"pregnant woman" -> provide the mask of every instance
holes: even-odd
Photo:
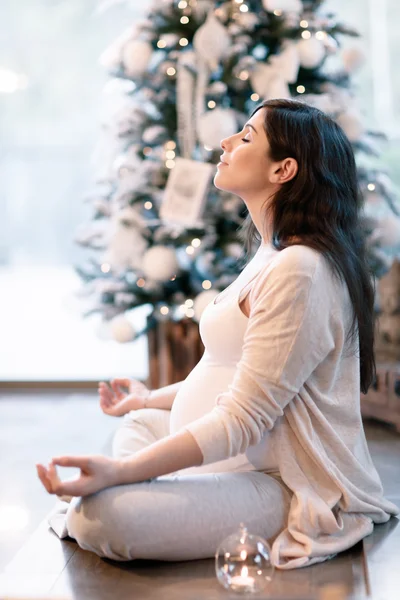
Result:
[[[184,560],[213,557],[218,544],[244,521],[250,530],[270,540],[274,565],[286,570],[326,560],[370,534],[375,523],[384,523],[399,510],[384,498],[381,482],[369,454],[360,413],[360,391],[366,392],[374,379],[374,288],[366,257],[365,244],[359,218],[360,203],[355,162],[351,145],[339,126],[321,111],[295,100],[269,100],[257,107],[243,130],[221,142],[223,152],[214,180],[216,187],[237,194],[245,203],[249,213],[242,233],[248,252],[254,239],[259,247],[235,281],[204,309],[199,326],[206,352],[185,381],[151,392],[138,382],[130,382],[130,394],[124,397],[116,381],[112,391],[103,383],[99,385],[102,410],[125,417],[113,440],[113,456],[56,457],[46,466],[37,464],[38,474],[48,493],[73,496],[66,513],[65,530],[83,548],[115,560],[149,559]],[[55,465],[81,468],[79,477],[62,483]]]

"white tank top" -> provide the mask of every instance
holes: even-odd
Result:
[[[271,245],[262,243],[251,260],[231,285],[221,292],[203,311],[199,324],[200,335],[205,348],[203,356],[181,385],[173,404],[170,417],[170,434],[172,435],[189,423],[205,415],[214,408],[217,397],[220,393],[229,391],[228,386],[233,380],[237,364],[241,358],[244,336],[249,319],[242,311],[239,305],[240,292],[246,286],[246,293],[252,288],[247,286],[278,252]],[[196,473],[211,473],[227,471],[276,471],[278,470],[267,430],[259,444],[248,448],[245,453],[212,464],[184,469],[179,472],[183,474]]]

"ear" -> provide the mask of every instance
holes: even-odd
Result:
[[[297,175],[298,169],[298,165],[297,160],[291,157],[288,157],[274,165],[271,177],[271,182],[277,184],[281,185],[293,179]]]

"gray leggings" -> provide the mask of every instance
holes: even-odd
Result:
[[[250,531],[265,538],[271,543],[284,527],[287,519],[291,495],[277,474],[268,474],[258,471],[213,473],[211,464],[209,473],[193,474],[174,474],[164,475],[153,480],[113,487],[84,498],[74,498],[68,509],[66,522],[69,535],[76,540],[80,547],[93,552],[100,556],[120,561],[136,559],[154,559],[166,561],[192,560],[213,557],[218,546],[224,538],[238,529],[242,521]],[[113,440],[113,455],[117,457],[131,455],[169,434],[169,410],[143,409],[127,413]]]

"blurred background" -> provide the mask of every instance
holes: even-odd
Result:
[[[76,0],[49,2],[45,0],[5,1],[0,4],[0,126],[1,136],[0,159],[0,328],[1,334],[0,381],[92,381],[128,372],[145,378],[147,372],[145,338],[126,345],[99,338],[100,319],[96,314],[85,320],[79,316],[73,294],[80,282],[72,266],[81,262],[84,251],[73,241],[78,226],[88,218],[89,210],[83,199],[93,184],[93,155],[99,136],[100,114],[107,74],[97,61],[103,50],[130,24],[144,15],[147,2],[115,3],[111,11],[99,10],[99,3],[89,0],[83,3]],[[352,24],[363,36],[355,42],[363,47],[368,59],[353,78],[358,94],[358,100],[369,125],[387,133],[390,139],[382,157],[395,182],[399,183],[400,72],[396,67],[400,50],[397,29],[400,7],[396,0],[331,0],[326,3],[344,21]]]
[[[195,338],[171,361],[170,346],[149,348],[146,334],[134,339],[133,330],[141,331],[149,312],[146,299],[164,316],[168,314],[166,289],[146,287],[145,279],[134,279],[135,291],[141,294],[131,323],[120,321],[111,337],[102,320],[101,310],[83,318],[78,291],[82,284],[75,267],[86,262],[88,249],[76,243],[77,232],[93,217],[93,207],[88,200],[93,194],[99,151],[99,141],[106,108],[114,99],[116,73],[111,77],[98,58],[130,27],[145,18],[150,2],[107,0],[101,3],[95,0],[1,0],[0,9],[0,457],[0,569],[7,563],[54,504],[54,498],[46,494],[36,478],[34,462],[44,462],[56,454],[102,452],[119,421],[102,413],[98,405],[97,381],[125,375],[145,381],[149,376],[150,363],[169,377],[171,362],[178,367],[187,355],[193,367],[201,349]],[[360,38],[343,36],[343,47],[357,48],[364,58],[362,66],[350,74],[364,128],[383,132],[387,138],[378,159],[380,167],[391,175],[379,184],[388,197],[400,186],[400,72],[396,65],[400,57],[400,5],[397,0],[327,0],[323,6],[360,32]],[[239,223],[232,218],[220,229],[215,251],[200,255],[191,272],[192,280],[180,281],[184,294],[173,299],[181,305],[189,321],[211,297],[210,279],[223,289],[237,272],[237,249],[230,238]],[[368,439],[380,474],[386,473],[389,499],[399,494],[391,468],[400,451],[400,436],[384,421],[400,424],[399,407],[395,415],[383,416],[383,424],[368,425]],[[171,127],[158,144],[155,130],[144,135],[141,129],[135,142],[143,157],[154,154],[160,164],[174,167]],[[189,238],[176,238],[189,255],[196,255],[202,232],[213,250],[214,230],[189,230]],[[167,269],[161,276],[169,286],[177,263],[168,264],[163,260],[146,261],[148,278],[163,266]],[[400,361],[400,326],[394,327],[392,314],[385,328],[396,361]],[[399,312],[400,270],[388,294],[393,312]],[[386,243],[400,253],[400,222],[397,218]],[[157,98],[171,89],[165,83],[175,68],[161,62],[163,72]],[[226,216],[236,215],[237,204],[225,197]],[[163,191],[164,178],[150,189],[155,198]],[[123,290],[121,302],[136,302],[137,297]],[[376,193],[375,183],[364,178],[366,193]],[[239,91],[244,70],[235,75]],[[100,269],[106,276],[111,266],[103,262]],[[194,293],[203,298],[192,309]],[[186,10],[188,2],[181,0],[179,10]],[[209,113],[217,104],[211,99],[208,103]],[[230,251],[218,253],[226,241]],[[161,0],[152,5],[171,4],[170,0]],[[116,296],[112,296],[111,307],[117,309]],[[282,0],[283,4],[296,4],[296,0]],[[153,208],[147,197],[144,208]],[[205,144],[202,153],[213,150]],[[244,0],[232,0],[238,7]]]

